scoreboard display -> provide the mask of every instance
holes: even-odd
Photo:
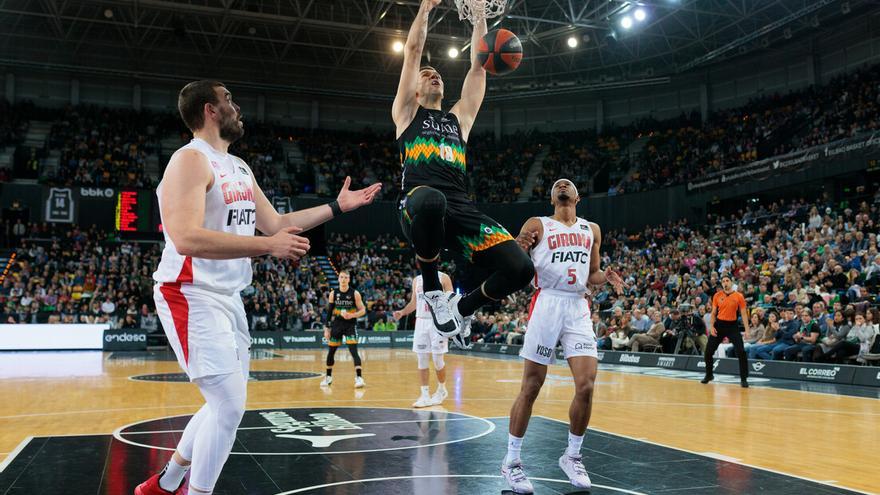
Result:
[[[95,225],[101,229],[111,231],[133,233],[157,233],[161,231],[158,203],[154,190],[117,189],[109,188],[74,188],[72,192],[72,205],[75,218],[70,219],[84,226]]]
[[[160,218],[158,212],[158,203],[153,192],[148,190],[121,190],[116,195],[114,226],[116,230],[122,232],[161,232]]]

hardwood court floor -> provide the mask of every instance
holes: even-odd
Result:
[[[879,492],[880,400],[867,398],[755,387],[745,390],[734,384],[702,385],[695,381],[600,370],[591,425],[597,435],[607,432],[714,457],[865,492]],[[131,380],[134,375],[180,373],[176,362],[139,355],[70,352],[52,353],[33,352],[0,354],[0,393],[6,399],[0,403],[0,459],[15,452],[26,437],[56,437],[68,435],[107,435],[125,425],[156,418],[192,414],[203,404],[196,387],[182,382]],[[394,349],[362,349],[366,389],[354,390],[350,355],[339,352],[331,389],[318,387],[323,367],[323,351],[272,351],[252,361],[252,371],[316,373],[310,378],[276,381],[253,381],[249,386],[248,409],[340,407],[409,408],[418,394],[416,363],[412,352]],[[447,355],[449,399],[437,410],[488,418],[505,418],[519,387],[522,363],[478,354]],[[567,367],[553,366],[533,414],[565,421],[573,386]],[[493,470],[505,453],[504,436],[498,435],[496,448],[482,453]],[[523,455],[547,441],[535,430],[526,437]],[[554,434],[564,443],[564,427]],[[590,470],[590,454],[584,460]]]

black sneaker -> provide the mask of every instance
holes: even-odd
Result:
[[[702,384],[706,384],[713,380],[714,378],[714,376],[705,376],[701,381]]]
[[[741,383],[741,387],[744,388],[749,388],[749,385],[747,381],[746,380],[742,380]]]

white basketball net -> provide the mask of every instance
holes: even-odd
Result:
[[[468,19],[474,25],[481,20],[493,18],[503,14],[508,0],[454,0],[459,14],[460,20]]]

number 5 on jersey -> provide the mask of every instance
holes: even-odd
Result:
[[[568,271],[568,285],[573,285],[577,283],[577,269],[575,268],[569,268]]]

